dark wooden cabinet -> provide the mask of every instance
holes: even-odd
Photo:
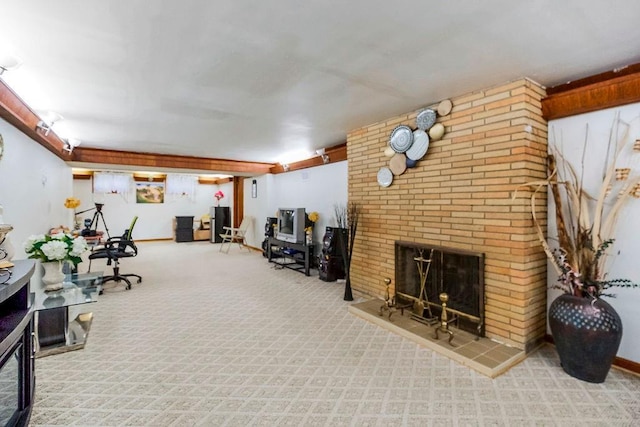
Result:
[[[31,260],[18,260],[11,269],[11,277],[8,282],[0,286],[0,425],[11,426],[24,426],[28,425],[32,407],[35,389],[34,363],[35,357],[34,350],[34,329],[32,303],[30,288],[30,281],[35,269],[35,262]]]
[[[175,216],[175,242],[191,242],[194,240],[193,235],[193,224],[194,216]]]

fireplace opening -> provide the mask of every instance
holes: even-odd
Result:
[[[440,295],[445,292],[448,296],[447,314],[455,319],[455,327],[476,334],[481,337],[485,336],[484,319],[484,254],[450,248],[397,241],[395,245],[395,291],[396,305],[413,310],[413,318],[424,323],[436,324],[440,318],[442,310]]]

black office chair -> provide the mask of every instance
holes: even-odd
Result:
[[[127,290],[131,289],[131,283],[128,277],[137,277],[137,283],[141,283],[142,277],[136,274],[121,274],[119,270],[119,260],[122,258],[128,258],[137,256],[138,251],[134,241],[132,239],[132,231],[138,217],[135,215],[129,228],[124,233],[121,237],[115,237],[107,239],[102,247],[95,249],[88,257],[90,261],[96,259],[107,259],[107,265],[113,264],[113,275],[109,276],[104,276],[102,280],[103,284],[109,281],[115,281],[116,283],[125,282]]]

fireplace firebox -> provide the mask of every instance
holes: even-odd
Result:
[[[474,333],[481,337],[485,335],[484,320],[484,254],[451,248],[425,245],[410,242],[396,241],[395,246],[395,294],[397,306],[411,307],[415,319],[429,323],[440,318],[442,310],[440,295],[445,292],[448,296],[447,313],[452,315],[458,328]]]

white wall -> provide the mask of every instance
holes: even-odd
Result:
[[[589,128],[587,146],[584,162],[584,187],[594,196],[602,181],[603,166],[610,134],[615,115],[619,113],[621,119],[630,125],[629,138],[634,141],[640,138],[640,104],[614,108],[552,121],[549,122],[549,145],[562,146],[562,151],[575,167],[579,174],[587,124]],[[609,253],[614,254],[609,265],[608,278],[626,278],[640,284],[640,270],[637,265],[640,248],[640,200],[631,198],[619,217],[614,234],[615,241]],[[623,323],[623,337],[617,356],[640,363],[640,288],[634,289],[613,288],[612,292],[618,297],[605,299],[618,311]],[[633,168],[636,176],[640,173],[640,152],[630,152],[620,158],[617,164]],[[552,200],[549,202],[549,236],[555,236],[555,215]],[[550,267],[548,271],[549,284],[556,282],[555,271]],[[549,290],[547,303],[551,303],[559,292]]]
[[[104,203],[102,210],[104,220],[111,236],[120,236],[129,225],[134,216],[138,216],[133,235],[136,240],[163,239],[173,237],[172,221],[175,216],[194,216],[195,223],[204,215],[210,213],[210,208],[215,204],[214,193],[221,189],[225,196],[220,202],[220,206],[230,206],[233,199],[233,187],[231,182],[219,185],[211,185],[201,184],[197,185],[195,198],[192,200],[185,197],[166,196],[163,204],[137,204],[134,193],[125,196],[117,194],[92,194],[92,180],[73,180],[73,195],[81,200],[81,204],[77,210],[82,211],[93,207],[95,202]],[[83,218],[93,218],[95,210],[80,215]],[[97,229],[104,231],[103,221],[99,217]]]
[[[225,195],[219,205],[233,207],[233,183],[219,185],[198,185],[195,201],[167,198],[163,204],[137,204],[133,194],[126,198],[120,195],[93,195],[91,180],[73,180],[71,169],[60,159],[0,118],[0,132],[4,139],[5,149],[3,157],[0,161],[0,203],[4,208],[4,222],[13,225],[14,229],[9,236],[17,250],[16,259],[27,258],[22,249],[23,243],[30,234],[45,233],[52,227],[62,225],[73,226],[73,212],[63,207],[66,197],[74,196],[81,200],[80,211],[93,207],[95,202],[104,203],[102,212],[111,236],[120,235],[129,225],[133,216],[139,215],[134,234],[137,240],[172,238],[172,217],[177,216],[193,216],[197,218],[210,212],[210,207],[216,204],[213,195],[219,188]],[[344,161],[276,175],[269,174],[246,179],[244,191],[245,197],[245,214],[256,218],[247,240],[251,246],[260,247],[264,236],[264,224],[267,217],[275,216],[278,207],[304,207],[308,212],[317,211],[321,215],[314,232],[314,241],[321,242],[325,226],[335,226],[334,206],[347,204],[347,162]],[[256,199],[251,197],[251,179],[256,179],[258,188]],[[92,218],[95,210],[82,214],[82,218]],[[104,225],[100,219],[98,229],[104,231]]]
[[[0,163],[0,204],[4,209],[3,221],[15,228],[8,235],[16,251],[15,260],[28,258],[23,249],[23,244],[27,237],[33,234],[47,233],[51,227],[62,225],[70,225],[70,212],[64,206],[64,200],[72,195],[72,170],[60,159],[7,122],[0,118],[0,132],[4,140],[4,153]]]
[[[337,226],[334,216],[334,205],[347,205],[348,195],[348,178],[347,161],[343,161],[321,166],[274,175],[264,175],[246,179],[244,189],[245,199],[244,214],[255,217],[251,235],[246,236],[248,244],[255,247],[260,247],[264,237],[264,226],[267,218],[276,216],[278,208],[305,208],[308,213],[315,211],[319,213],[320,217],[314,228],[314,242],[319,243],[323,237],[325,226]],[[256,179],[258,188],[256,199],[251,197],[251,179]]]

